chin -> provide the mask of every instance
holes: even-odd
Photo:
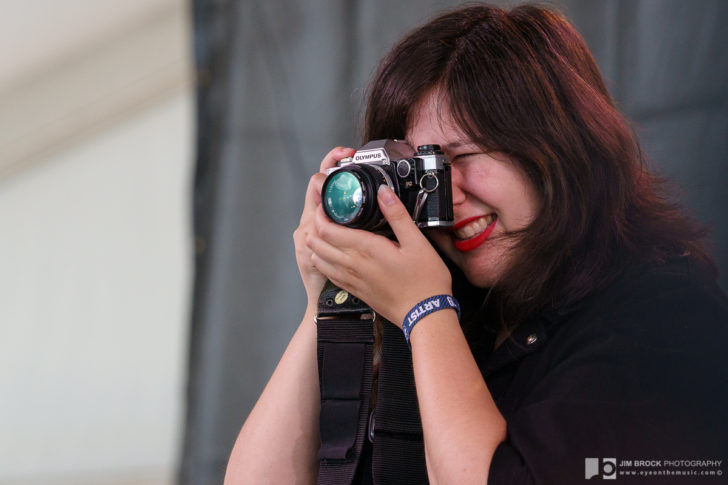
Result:
[[[474,257],[462,259],[457,263],[470,283],[479,288],[492,288],[497,285],[499,281],[507,269],[508,259],[506,255],[501,251],[488,251]]]
[[[498,250],[494,251],[492,249],[488,250],[484,247],[479,248],[478,250],[467,253],[463,253],[455,249],[450,235],[439,233],[433,233],[430,237],[435,244],[440,248],[447,257],[459,267],[470,284],[479,288],[490,288],[495,285],[502,270],[501,265],[504,257],[503,252]]]
[[[490,271],[481,269],[470,269],[466,268],[463,272],[464,272],[465,276],[470,283],[476,287],[481,288],[490,288],[496,283],[496,278],[492,277],[492,273]]]

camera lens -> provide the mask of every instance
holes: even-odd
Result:
[[[336,171],[329,179],[324,191],[323,203],[327,213],[334,222],[341,224],[346,224],[354,220],[361,211],[362,207],[362,186],[360,181],[351,171]]]
[[[380,185],[385,184],[395,190],[389,177],[383,169],[377,166],[368,164],[352,164],[331,173],[324,182],[322,189],[322,204],[324,211],[331,220],[339,224],[358,229],[375,230],[386,223],[379,209],[377,201],[377,191]]]

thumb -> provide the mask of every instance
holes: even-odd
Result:
[[[380,210],[392,229],[398,241],[402,244],[414,238],[422,237],[422,234],[413,221],[411,216],[405,207],[393,191],[385,185],[380,185],[378,191],[378,201]]]

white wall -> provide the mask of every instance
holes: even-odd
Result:
[[[6,144],[17,147],[22,140],[24,150],[5,150],[0,139],[0,167],[12,167],[0,175],[0,484],[146,484],[169,483],[174,473],[180,447],[186,365],[187,330],[192,276],[191,221],[192,150],[194,139],[192,92],[188,83],[158,83],[155,92],[122,85],[124,103],[97,104],[85,117],[73,116],[89,107],[88,90],[79,88],[77,104],[69,103],[73,85],[58,88],[64,99],[51,97],[54,79],[69,79],[69,62],[45,71],[41,82],[28,75],[0,94],[0,99],[19,99],[13,92],[23,92],[24,104],[32,107],[33,87],[42,84],[43,103],[34,113],[24,132]],[[0,125],[33,110],[10,112],[0,102]],[[44,131],[48,120],[75,128],[69,132]],[[98,38],[90,37],[84,49],[99,58]],[[134,56],[119,60],[120,69],[134,69]],[[117,52],[124,43],[117,34],[111,45]],[[177,48],[188,56],[189,45],[181,44]],[[178,15],[184,2],[173,2]]]

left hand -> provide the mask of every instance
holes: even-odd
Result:
[[[413,221],[399,198],[388,188],[381,188],[378,193],[379,208],[395,234],[397,241],[393,241],[383,236],[366,231],[348,228],[334,223],[327,218],[320,206],[315,216],[316,234],[308,234],[307,243],[313,254],[311,260],[315,267],[336,285],[355,295],[366,303],[376,312],[400,327],[407,313],[411,308],[422,300],[438,294],[452,294],[452,279],[447,267],[430,243]]]

